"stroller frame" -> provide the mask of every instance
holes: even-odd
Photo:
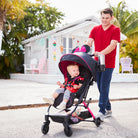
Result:
[[[70,111],[70,113],[63,115],[59,114],[61,115],[50,114],[50,110],[52,106],[50,105],[48,108],[47,113],[45,116],[45,122],[43,122],[43,124],[41,128],[41,130],[43,134],[47,134],[49,130],[50,119],[48,118],[51,118],[54,122],[63,123],[64,128],[64,132],[66,136],[70,137],[73,133],[71,126],[71,124],[76,124],[82,121],[93,122],[94,122],[97,127],[99,127],[101,123],[101,122],[100,118],[95,118],[94,114],[93,113],[89,107],[89,104],[91,100],[91,97],[87,102],[86,99],[87,95],[90,85],[93,85],[93,81],[96,81],[95,76],[97,68],[97,63],[91,56],[86,53],[80,52],[75,52],[77,53],[70,54],[66,54],[62,56],[60,60],[59,67],[61,71],[64,75],[65,78],[67,74],[67,71],[63,69],[65,69],[66,68],[64,62],[64,61],[68,61],[69,58],[69,65],[71,60],[72,63],[74,61],[73,56],[82,59],[80,60],[85,59],[87,61],[91,60],[91,62],[95,65],[87,68],[84,67],[88,66],[88,64],[83,66],[82,69],[84,74],[86,78],[84,78],[84,82],[80,89],[78,90],[79,91],[72,96],[76,96],[72,98],[78,98],[78,99],[77,103],[72,105],[72,108],[74,105],[74,108],[71,112],[69,108],[68,107],[65,111],[67,112]],[[73,114],[79,106],[83,107],[83,108],[87,109],[87,111],[79,112],[81,113],[77,116],[75,116],[78,120],[77,122],[73,122],[71,119],[72,116],[73,118]],[[60,97],[63,97],[63,94],[58,95],[60,96],[55,100],[55,102],[59,100],[58,98]],[[81,63],[77,58],[77,63],[81,64]],[[64,64],[63,67],[65,68],[62,68],[62,63]],[[54,104],[55,108],[57,106],[59,106]],[[93,118],[90,120],[88,120],[88,118]],[[86,71],[85,73],[83,69],[87,70]],[[87,71],[88,73],[88,74],[86,73]]]

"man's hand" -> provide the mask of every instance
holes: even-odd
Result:
[[[104,53],[100,52],[97,52],[97,51],[93,53],[94,55],[94,56],[98,57],[100,55]]]

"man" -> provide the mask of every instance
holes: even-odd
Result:
[[[102,120],[100,121],[104,121],[104,117],[106,116],[110,116],[112,114],[110,101],[109,100],[109,92],[110,84],[112,76],[112,73],[115,67],[116,48],[118,42],[120,42],[120,29],[116,26],[112,24],[111,23],[111,22],[113,18],[113,13],[111,9],[109,8],[107,8],[101,11],[101,25],[97,26],[96,26],[91,30],[87,43],[91,48],[93,42],[94,42],[95,48],[95,53],[94,51],[95,59],[98,60],[97,56],[101,54],[104,54],[105,56],[105,71],[103,72],[97,72],[97,85],[100,93],[99,102],[99,111],[96,117],[97,119],[98,117]]]

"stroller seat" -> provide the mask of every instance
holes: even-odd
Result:
[[[82,66],[80,66],[80,76],[84,78],[84,80],[83,84],[79,90],[75,93],[71,93],[70,99],[69,100],[67,104],[67,108],[69,108],[73,105],[74,99],[78,99],[79,101],[80,102],[78,103],[79,105],[82,100],[83,99],[81,98],[86,99],[87,95],[87,92],[89,91],[85,92],[84,90],[86,87],[86,86],[89,87],[92,83],[93,82],[93,78],[91,74],[88,69],[86,69]],[[60,94],[57,98],[54,103],[54,107],[57,107],[60,103],[62,101],[63,97],[64,94],[62,94],[64,93]],[[87,90],[89,89],[87,87]]]

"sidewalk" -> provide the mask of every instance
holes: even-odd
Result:
[[[138,83],[112,83],[110,91],[110,99],[116,99],[116,102],[111,102],[112,106],[113,116],[109,118],[106,118],[104,122],[99,126],[101,127],[96,127],[94,123],[88,122],[82,122],[78,124],[72,126],[73,134],[70,138],[92,138],[90,137],[97,138],[138,138],[138,116],[137,118],[138,111]],[[65,138],[64,129],[63,124],[51,121],[50,125],[50,129],[47,135],[43,135],[41,131],[41,127],[44,121],[44,116],[46,112],[48,107],[43,107],[39,108],[27,108],[15,110],[0,110],[0,137],[3,138]],[[46,97],[52,94],[57,85],[42,84],[34,82],[18,80],[0,80],[0,107],[7,106],[23,105],[32,104],[40,104],[44,103],[41,97]],[[94,100],[98,100],[99,94],[95,83],[90,89],[87,98],[91,97]],[[93,103],[89,105],[89,106],[92,111],[95,115],[98,111],[98,103]],[[132,100],[124,100],[127,98]],[[121,101],[117,99],[125,99]]]
[[[5,106],[23,105],[32,104],[41,104],[45,102],[41,99],[44,97],[49,97],[58,86],[53,84],[43,84],[35,82],[19,80],[6,80],[0,79],[0,107]],[[110,99],[114,99],[131,98],[138,98],[138,83],[111,83],[110,94]],[[87,98],[91,98],[94,100],[98,100],[99,96],[99,94],[96,83],[94,83],[94,85],[90,87],[89,92]]]

